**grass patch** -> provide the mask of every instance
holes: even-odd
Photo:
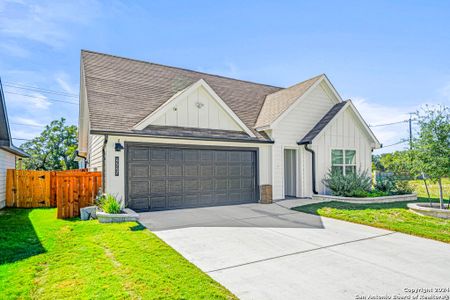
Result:
[[[96,221],[57,220],[55,209],[5,209],[0,211],[0,290],[2,299],[171,299],[236,299],[236,297],[185,259],[151,232],[134,223],[108,224],[100,224]]]
[[[302,206],[293,209],[298,211],[342,220],[400,232],[450,243],[450,220],[439,219],[431,217],[421,216],[409,211],[406,205],[411,202],[376,203],[370,204],[356,204],[333,201]],[[420,197],[417,202],[427,202],[428,200]]]
[[[427,197],[426,189],[423,180],[411,180],[409,182],[419,197]],[[439,198],[439,188],[438,183],[432,183],[428,180],[427,179],[427,184],[430,192],[430,196],[433,198]],[[450,196],[450,178],[443,178],[442,180],[443,188],[443,192],[444,200],[448,200]]]

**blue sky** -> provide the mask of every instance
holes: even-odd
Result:
[[[38,134],[42,125],[63,116],[72,124],[77,124],[78,106],[67,102],[77,102],[77,98],[71,96],[78,94],[80,49],[86,49],[176,66],[258,82],[281,86],[287,86],[325,72],[344,99],[351,98],[369,124],[381,124],[405,120],[408,112],[414,111],[424,104],[450,104],[450,1],[322,1],[71,1],[18,1],[0,0],[0,75],[3,82],[13,137],[28,139]],[[388,145],[407,137],[407,123],[373,129],[383,144]],[[56,94],[44,93],[42,89],[64,92]],[[382,150],[391,151],[405,146],[399,145]],[[20,89],[17,84],[29,89]]]

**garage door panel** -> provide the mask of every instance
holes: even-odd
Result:
[[[181,194],[183,191],[183,180],[179,179],[177,180],[168,180],[168,194]]]
[[[140,211],[149,210],[158,210],[243,203],[256,202],[256,152],[247,150],[201,149],[190,148],[143,145],[133,145],[127,148],[128,191],[127,200],[127,206]]]
[[[157,164],[153,164],[151,165],[150,166],[150,176],[153,177],[165,177],[166,175],[166,170],[167,166],[164,164],[159,165]]]
[[[232,165],[228,166],[228,174],[229,176],[240,177],[241,175],[241,166],[239,165]]]
[[[212,192],[214,189],[214,183],[212,179],[200,179],[200,193],[205,193]]]
[[[140,211],[144,211],[149,209],[149,200],[147,197],[143,198],[138,198],[130,197],[129,202],[129,206],[134,208],[135,210]]]
[[[183,159],[183,151],[178,149],[172,149],[168,150],[168,160],[172,162],[181,162]]]
[[[213,165],[201,165],[200,168],[200,176],[205,177],[212,177],[214,176],[214,172]]]
[[[216,165],[215,168],[214,176],[225,177],[228,175],[228,167],[225,163],[224,165]]]
[[[177,195],[179,196],[167,196],[167,203],[169,208],[176,208],[183,207],[183,196],[181,195]]]
[[[131,168],[130,169],[130,176],[132,176],[134,178],[148,178],[149,176],[149,166],[147,165],[137,164],[139,165],[135,165]]]
[[[155,197],[151,197],[150,200],[150,209],[152,210],[156,210],[165,209],[167,205],[166,204],[166,197],[164,196],[157,196]]]
[[[151,191],[150,189],[151,194],[156,194],[165,195],[166,193],[166,181],[164,180],[159,180],[153,179],[150,181]]]
[[[185,164],[183,168],[183,175],[187,177],[196,177],[199,175],[198,168],[199,168],[198,164]]]
[[[190,150],[183,150],[184,161],[187,162],[194,162],[199,160],[199,151],[194,149]]]
[[[130,152],[129,159],[132,161],[148,161],[149,159],[149,151],[148,149],[144,149],[139,148],[135,149],[132,149]]]
[[[184,187],[183,191],[186,193],[189,193],[195,191],[195,192],[199,190],[199,180],[197,179],[185,179],[184,182]]]
[[[198,205],[198,195],[196,194],[187,194],[189,195],[184,195],[184,203],[183,203],[185,207],[194,207]]]
[[[138,196],[142,195],[143,196],[147,196],[149,193],[149,181],[133,181],[130,186],[130,190],[129,191],[131,196]]]
[[[170,165],[170,164],[166,167],[168,167],[168,176],[172,176],[173,177],[178,176],[182,176],[183,174],[183,169],[182,165],[179,164],[175,165]]]
[[[166,149],[153,148],[150,153],[151,153],[150,157],[151,161],[165,161],[166,159]]]

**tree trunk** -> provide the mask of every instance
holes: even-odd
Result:
[[[426,177],[425,179],[424,174],[422,174],[423,181],[425,186],[429,202],[430,202],[430,208],[432,205],[432,203],[428,187],[426,180]]]
[[[441,178],[438,179],[439,188],[440,204],[440,208],[443,209],[444,209],[443,196],[443,191]]]

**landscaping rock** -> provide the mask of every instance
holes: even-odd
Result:
[[[80,209],[80,218],[81,220],[85,220],[96,219],[96,216],[97,206],[89,206]]]
[[[100,211],[97,211],[97,217],[100,223],[113,223],[130,222],[134,222],[138,220],[139,216],[137,213],[130,209],[126,208],[121,212],[123,213],[115,214],[111,214]]]

